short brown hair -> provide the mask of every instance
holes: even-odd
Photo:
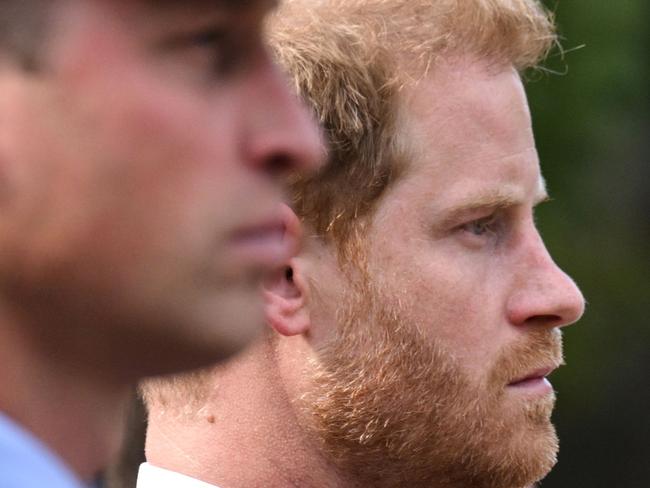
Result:
[[[50,12],[55,2],[54,0],[1,0],[0,5],[0,56],[11,60],[26,69],[37,69],[39,62],[39,51],[45,39]]]
[[[310,176],[295,175],[291,183],[292,205],[297,214],[321,237],[336,244],[341,256],[350,251],[345,246],[352,234],[358,234],[387,188],[399,177],[410,157],[408,142],[401,139],[398,127],[400,88],[425,76],[441,57],[470,55],[496,63],[512,65],[521,71],[538,65],[556,41],[552,15],[536,0],[336,0],[320,1],[286,0],[271,22],[269,31],[271,43],[279,61],[292,77],[299,93],[313,109],[323,127],[330,146],[330,162],[318,174]]]

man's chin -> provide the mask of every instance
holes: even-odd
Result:
[[[559,448],[559,443],[555,428],[551,421],[551,416],[555,402],[555,395],[549,395],[536,401],[528,403],[525,407],[523,428],[521,437],[514,448],[520,451],[515,455],[521,458],[522,472],[528,472],[528,484],[541,480],[550,472],[557,462],[557,455]]]
[[[457,457],[455,462],[452,454],[449,461],[449,470],[450,478],[458,481],[457,486],[470,486],[474,488],[527,488],[544,478],[556,464],[558,448],[558,439],[551,419],[551,415],[555,400],[552,394],[532,398],[506,395],[488,402],[474,418],[472,424],[463,441],[454,446]]]
[[[556,464],[559,445],[555,429],[549,418],[539,416],[532,420],[528,418],[526,423],[520,426],[515,434],[506,445],[505,451],[494,456],[492,460],[501,462],[495,464],[489,469],[484,469],[484,474],[488,473],[493,480],[501,480],[497,483],[485,483],[485,488],[515,488],[528,487],[544,478]],[[475,486],[484,486],[479,483]]]
[[[533,434],[529,437],[528,446],[530,458],[524,461],[528,466],[526,476],[525,485],[528,486],[541,480],[546,477],[553,468],[557,462],[557,455],[559,447],[558,440],[555,430],[552,424],[548,422],[545,427],[539,425],[541,432]]]

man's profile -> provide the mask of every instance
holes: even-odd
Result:
[[[119,428],[121,405],[130,387],[144,376],[184,370],[213,363],[238,351],[262,328],[263,320],[260,280],[293,255],[295,244],[285,236],[280,176],[287,171],[316,168],[321,150],[318,130],[268,56],[261,34],[263,21],[273,2],[101,0],[4,0],[0,5],[0,353],[0,486],[72,486],[76,479],[91,480],[107,461]]]
[[[520,73],[541,61],[555,40],[552,19],[537,1],[477,1],[359,0],[308,2],[288,2],[276,18],[270,33],[279,59],[323,124],[331,149],[330,164],[315,176],[292,179],[292,206],[297,216],[289,231],[306,235],[304,248],[265,287],[268,334],[233,362],[192,377],[149,383],[144,392],[150,410],[147,455],[137,486],[148,488],[166,480],[181,479],[192,487],[191,477],[222,488],[258,486],[343,487],[425,487],[522,488],[544,477],[554,465],[558,444],[550,418],[555,396],[546,377],[562,363],[561,327],[577,321],[585,305],[577,286],[551,259],[534,224],[534,208],[548,198],[533,139],[531,121]]]

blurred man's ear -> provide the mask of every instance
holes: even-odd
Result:
[[[287,265],[265,281],[263,289],[265,302],[265,317],[268,325],[281,335],[288,336],[298,335],[307,332],[310,326],[310,320],[307,305],[308,287],[304,277],[302,260],[296,256],[290,260]],[[285,226],[286,238],[300,242],[302,237],[302,227],[294,212],[287,207]]]

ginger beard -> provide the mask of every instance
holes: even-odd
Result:
[[[349,303],[342,305],[336,337],[320,350],[314,364],[313,390],[302,397],[307,420],[306,428],[314,432],[325,454],[343,475],[361,486],[392,487],[399,486],[428,487],[521,488],[543,478],[555,464],[558,440],[550,418],[555,400],[554,395],[531,398],[508,398],[507,384],[532,368],[555,361],[560,362],[562,355],[561,335],[558,329],[539,328],[530,331],[525,343],[515,344],[501,351],[493,368],[479,381],[471,379],[457,359],[432,337],[425,335],[422,330],[435,330],[435,323],[423,327],[410,321],[407,311],[389,294],[378,291],[370,280],[350,295]]]

